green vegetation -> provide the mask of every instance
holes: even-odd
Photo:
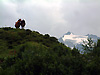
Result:
[[[88,43],[83,46],[84,50],[86,51],[84,54],[80,54],[79,50],[75,48],[72,49],[72,50],[68,47],[67,47],[63,44],[58,42],[57,38],[53,37],[51,37],[47,34],[43,35],[38,32],[29,30],[30,29],[23,30],[25,29],[16,29],[8,27],[4,28],[0,28],[0,75],[100,75],[100,40],[98,40],[97,44],[93,46],[90,45],[92,44],[91,38]],[[90,51],[91,46],[92,47],[92,48]]]

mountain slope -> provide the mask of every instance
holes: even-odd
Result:
[[[0,60],[0,75],[46,75],[44,74],[51,75],[55,75],[64,73],[63,71],[67,70],[68,69],[62,70],[64,67],[60,68],[59,69],[60,65],[62,66],[66,65],[62,63],[65,61],[63,60],[66,56],[70,56],[71,55],[71,51],[70,48],[66,47],[65,45],[58,42],[58,41],[59,40],[54,37],[50,37],[49,34],[47,34],[43,35],[38,32],[29,30],[30,29],[16,29],[9,27],[5,27],[7,28],[0,28]],[[59,71],[56,71],[57,70]]]
[[[5,28],[0,28],[0,75],[88,75],[86,74],[91,75],[93,74],[100,75],[100,67],[99,63],[100,61],[100,41],[99,39],[98,43],[96,47],[94,47],[93,52],[90,53],[92,54],[80,54],[78,50],[75,48],[71,50],[71,49],[63,44],[58,42],[58,41],[55,37],[51,37],[47,34],[43,35],[38,32],[29,30],[30,29],[16,29],[8,27]],[[75,36],[71,33],[68,33],[68,35],[72,35],[71,37],[75,40],[72,36]],[[64,37],[62,40],[65,39]]]
[[[36,31],[32,31],[28,29],[24,30],[25,29],[16,29],[8,27],[4,27],[6,28],[0,28],[0,45],[1,43],[0,48],[0,54],[4,55],[2,54],[5,53],[5,56],[6,55],[10,53],[6,53],[5,52],[9,52],[9,50],[12,50],[16,47],[27,42],[33,42],[40,43],[46,46],[47,47],[51,47],[56,44],[59,44],[58,39],[54,38],[56,37],[51,37],[47,34],[43,35]]]

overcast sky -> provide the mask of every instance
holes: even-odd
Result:
[[[43,34],[49,34],[58,38],[62,36],[64,34],[69,31],[73,32],[75,34],[81,35],[85,35],[89,33],[90,34],[94,34],[100,37],[100,0],[0,0],[0,27],[10,27],[8,26],[15,28],[14,24],[19,18],[24,19],[25,19],[26,23],[26,27],[24,28],[34,30],[39,32]]]

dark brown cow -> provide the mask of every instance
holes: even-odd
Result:
[[[17,28],[21,27],[20,26],[21,19],[20,19],[15,23],[15,27]]]
[[[25,20],[22,20],[20,24],[22,28],[23,30],[25,25]]]

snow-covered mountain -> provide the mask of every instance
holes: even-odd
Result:
[[[75,47],[74,46],[79,49],[81,50],[82,48],[83,41],[87,41],[88,38],[90,38],[94,41],[92,42],[97,42],[97,39],[100,39],[100,37],[95,36],[97,35],[88,34],[84,36],[82,35],[75,35],[71,32],[67,32],[67,33],[63,35],[63,36],[58,39],[59,41],[59,42],[63,43],[67,46],[71,48]]]

